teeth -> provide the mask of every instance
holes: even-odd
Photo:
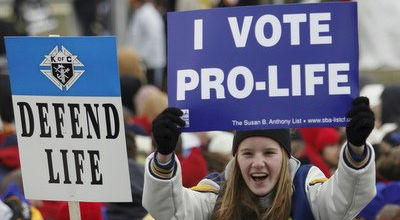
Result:
[[[253,174],[250,176],[258,178],[261,177],[266,177],[267,175],[268,174],[260,173],[255,173],[257,174]]]

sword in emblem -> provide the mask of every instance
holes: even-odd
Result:
[[[71,69],[67,68],[65,70],[65,68],[62,64],[58,64],[58,65],[57,69],[55,66],[54,68],[57,73],[57,78],[62,81],[63,85],[66,81],[66,78],[70,78],[64,73],[66,73]]]

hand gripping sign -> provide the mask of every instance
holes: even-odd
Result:
[[[25,196],[30,199],[49,200],[82,201],[126,202],[131,201],[131,194],[126,147],[115,43],[115,38],[111,37],[6,37],[5,40],[13,103]]]
[[[352,99],[358,95],[358,47],[357,24],[357,2],[344,3],[297,4],[283,5],[271,5],[225,8],[185,12],[168,13],[168,87],[169,105],[183,109],[186,122],[185,131],[257,129],[262,128],[279,128],[333,126],[344,126],[347,121],[345,114],[348,110]]]

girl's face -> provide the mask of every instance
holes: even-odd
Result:
[[[275,186],[279,178],[282,162],[282,151],[280,146],[277,142],[270,138],[264,137],[250,137],[243,140],[239,145],[237,159],[242,176],[250,190],[257,196],[264,196],[271,192],[271,191]]]

